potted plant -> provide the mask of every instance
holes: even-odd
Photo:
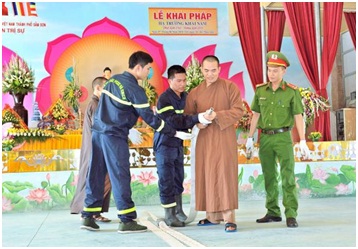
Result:
[[[26,94],[35,90],[34,82],[35,80],[34,75],[34,71],[30,68],[26,62],[16,55],[16,56],[13,55],[10,60],[8,64],[3,67],[2,78],[2,93],[9,93],[13,96],[15,104],[14,109],[24,121],[28,125],[28,111],[24,108],[23,104],[24,98]]]
[[[312,142],[316,142],[319,141],[319,140],[322,136],[323,135],[319,132],[311,132],[308,136],[308,140],[309,138]]]

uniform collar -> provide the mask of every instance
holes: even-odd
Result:
[[[138,82],[134,75],[133,75],[127,71],[124,71],[123,74],[125,77],[133,78],[131,79],[135,81],[138,83]]]
[[[176,99],[181,99],[183,96],[184,92],[183,91],[180,95],[180,98],[170,87],[166,90],[172,95],[175,96]]]
[[[282,80],[279,87],[280,88],[283,90],[285,90],[287,86],[287,83],[283,80]],[[269,81],[266,87],[266,91],[268,87],[269,88],[272,90],[272,83],[270,82]]]

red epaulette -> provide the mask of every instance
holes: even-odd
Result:
[[[287,86],[295,90],[299,89],[298,88],[297,86],[290,83],[287,83]]]
[[[267,82],[259,84],[258,85],[257,83],[256,88],[267,85],[269,83]]]

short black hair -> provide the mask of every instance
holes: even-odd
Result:
[[[148,64],[153,62],[153,58],[148,53],[141,51],[137,51],[132,54],[129,59],[129,68],[132,69],[137,65],[139,64],[142,68],[143,67]]]
[[[97,85],[101,86],[102,88],[104,84],[107,80],[105,77],[99,76],[101,77],[96,77],[92,82],[92,90],[94,90]]]
[[[111,69],[109,67],[105,67],[103,71],[104,72],[108,70],[111,72]]]
[[[186,74],[186,72],[185,68],[179,65],[174,65],[170,67],[169,67],[167,71],[168,79],[171,79],[175,77],[175,74],[182,73]]]
[[[219,59],[214,55],[208,55],[204,57],[202,61],[202,65],[204,61],[208,61],[212,62],[215,61],[219,64],[217,65],[220,65]]]

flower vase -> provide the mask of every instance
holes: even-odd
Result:
[[[244,131],[240,129],[237,129],[236,132],[237,138],[237,142],[240,146],[240,144],[245,145],[246,143],[246,141],[248,137],[248,132]]]
[[[28,125],[28,112],[26,108],[24,107],[23,102],[24,104],[24,99],[26,94],[19,93],[15,94],[16,93],[11,93],[12,97],[13,95],[14,102],[15,104],[13,108],[16,113],[20,116],[26,125]]]
[[[312,156],[313,157],[312,160],[314,161],[316,161],[322,158],[320,156],[319,153],[320,152],[319,149],[320,142],[319,144],[318,140],[312,140],[313,142],[314,148],[314,152]]]

